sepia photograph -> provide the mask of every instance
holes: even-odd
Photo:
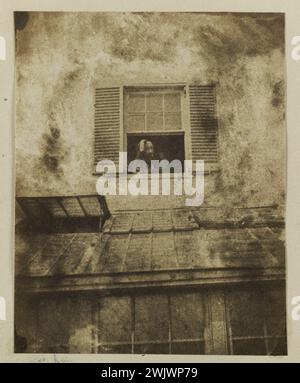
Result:
[[[286,244],[285,237],[286,185],[286,120],[285,13],[181,12],[58,12],[24,11],[14,13],[15,47],[14,132],[15,180],[14,307],[14,352],[47,354],[142,354],[213,355],[287,355],[286,306]]]

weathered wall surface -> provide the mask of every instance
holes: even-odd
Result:
[[[34,195],[95,193],[95,179],[93,175],[93,101],[95,84],[102,86],[118,83],[161,82],[219,82],[218,107],[220,120],[219,137],[221,170],[209,179],[210,189],[209,202],[213,205],[258,205],[284,202],[285,137],[284,112],[284,15],[222,15],[181,13],[161,14],[41,13],[30,13],[28,19],[16,32],[16,189],[17,195],[29,196]]]

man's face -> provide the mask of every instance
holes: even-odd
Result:
[[[153,156],[154,151],[152,142],[151,141],[147,141],[145,144],[145,150],[144,148],[145,156],[146,158],[151,159]]]

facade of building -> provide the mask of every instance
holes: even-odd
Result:
[[[286,355],[284,199],[285,195],[284,42],[283,15],[195,14],[58,14],[30,13],[26,25],[17,30],[16,209],[16,283],[15,320],[17,352],[74,353],[121,353]],[[136,159],[136,147],[142,139],[150,140],[158,157],[170,160],[205,160],[205,187],[204,204],[187,208],[184,195],[135,196],[121,195],[99,197],[96,192],[96,163],[105,158],[118,165],[119,152],[127,152],[128,161]]]
[[[30,220],[36,223],[27,234],[26,242],[31,244],[17,255],[17,289],[16,320],[18,334],[26,337],[28,344],[27,352],[80,353],[106,352],[115,353],[242,354],[275,355],[286,354],[284,235],[282,216],[279,210],[274,207],[267,207],[225,210],[220,208],[180,209],[127,212],[117,213],[107,219],[101,231],[86,212],[96,215],[97,197],[84,197],[73,198],[22,199],[21,205],[28,208]],[[52,230],[40,230],[46,226],[39,215],[45,218],[45,211],[40,209],[47,209],[49,217],[47,223]],[[76,203],[79,199],[85,212],[76,210]]]

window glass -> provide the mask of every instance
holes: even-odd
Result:
[[[145,111],[145,95],[143,94],[134,93],[132,94],[127,95],[127,109],[129,113],[144,113]]]
[[[180,97],[180,93],[169,93],[171,94],[166,93],[165,95],[164,93],[164,108],[165,112],[180,112],[181,110],[181,104]]]
[[[131,353],[132,348],[131,344],[100,344],[98,347],[98,353],[122,353],[127,354]]]
[[[187,294],[183,294],[171,296],[171,313],[172,335],[172,339],[177,340],[203,339],[204,327],[204,314],[203,299],[199,293],[191,293]]]
[[[269,355],[287,355],[287,340],[286,336],[282,337],[274,338],[269,339],[268,344],[269,351]]]
[[[166,113],[165,116],[165,130],[180,130],[181,128],[181,114],[179,113]]]
[[[147,113],[147,130],[150,131],[162,131],[163,129],[163,113]]]
[[[228,321],[227,326],[229,330],[229,336],[232,348],[232,353],[238,355],[287,355],[286,333],[285,296],[283,288],[262,288],[256,289],[231,292],[227,294],[227,300]]]
[[[169,352],[169,344],[167,343],[146,343],[144,344],[136,344],[134,350],[135,350],[135,354],[168,354]]]
[[[268,338],[268,353],[271,355],[287,355],[286,326],[286,311],[285,294],[282,293],[283,289],[277,289],[269,289],[265,291],[265,310],[266,330]]]
[[[128,132],[132,132],[136,131],[136,132],[145,130],[145,116],[143,115],[132,115],[127,115],[126,126]]]
[[[207,310],[211,312],[212,306],[208,307],[207,303],[221,305],[221,310],[225,310],[226,303],[226,318],[217,324],[227,328],[228,340],[228,351],[233,354],[240,355],[287,355],[285,321],[285,299],[282,288],[268,288],[243,288],[239,287],[235,290],[225,290],[226,299],[217,302],[207,298],[205,292],[199,291],[143,295],[127,297],[106,297],[101,299],[97,319],[98,327],[97,332],[98,352],[107,353],[127,353],[156,354],[205,354],[205,351],[210,349],[211,343],[217,341],[209,323],[206,324]],[[216,324],[216,315],[210,319]],[[208,341],[207,348],[204,341]]]
[[[227,302],[231,320],[231,329],[233,337],[246,336],[264,336],[264,330],[262,316],[263,302],[262,300],[263,296],[259,292],[255,291],[245,291],[241,292],[239,291],[233,292],[229,294]]]
[[[286,330],[286,326],[285,319],[286,315],[285,304],[285,297],[280,290],[273,289],[271,290],[265,291],[265,298],[267,306],[266,313],[266,323],[268,331],[268,336],[281,336],[285,334]]]
[[[172,354],[184,354],[197,355],[205,354],[204,341],[188,341],[182,342],[184,341],[177,342],[173,341],[175,342],[172,342]]]
[[[70,321],[71,320],[70,316],[74,308],[72,303],[74,302],[69,296],[63,300],[60,296],[55,299],[50,296],[41,299],[39,303],[38,333],[42,335],[38,343],[38,352],[54,352],[58,353],[69,352]]]
[[[119,342],[130,343],[131,341],[131,314],[130,297],[105,297],[100,300],[100,308],[98,314],[98,340],[100,345],[103,344]]]
[[[237,355],[266,355],[266,349],[264,339],[244,339],[242,340],[234,340],[233,342],[233,346],[234,354]]]
[[[163,112],[163,95],[159,93],[151,93],[146,95],[146,111],[149,112]]]
[[[160,90],[156,91],[151,91],[127,93],[125,97],[124,111],[125,121],[125,128],[127,132],[157,131],[161,132],[173,130],[182,130],[181,113],[181,92],[172,92],[168,93]]]
[[[146,296],[137,296],[135,299],[135,341],[137,342],[168,341],[169,335],[169,324],[168,305],[168,301],[167,296],[163,295],[150,295]]]

